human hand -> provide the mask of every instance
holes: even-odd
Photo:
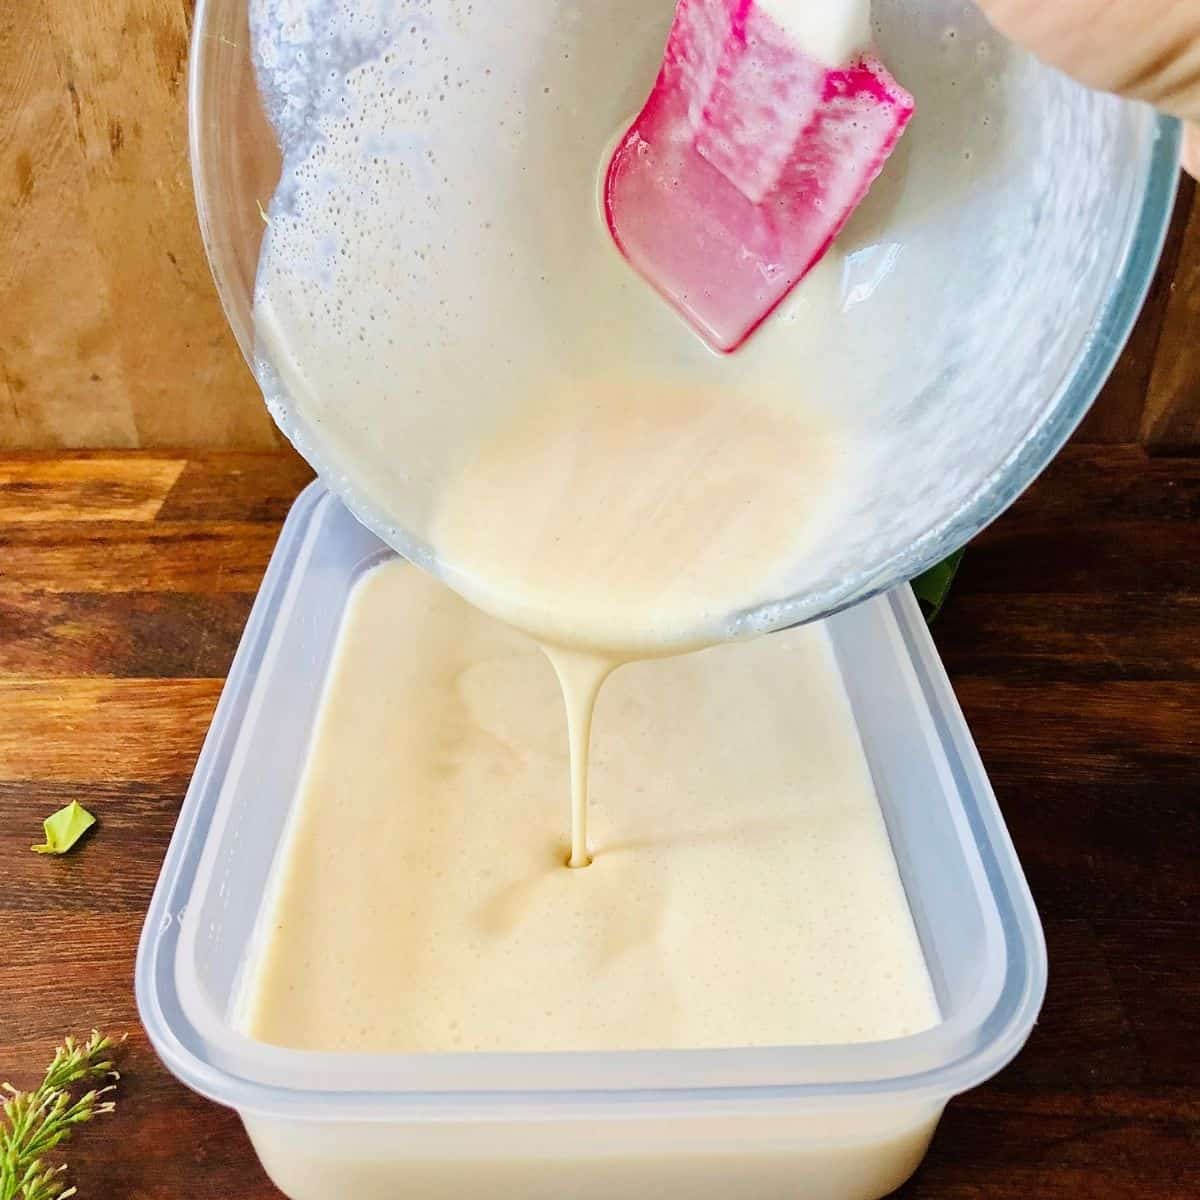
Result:
[[[1143,100],[1183,119],[1186,123],[1184,166],[1191,174],[1200,178],[1200,0],[978,0],[981,9],[1002,33],[1089,86]]]

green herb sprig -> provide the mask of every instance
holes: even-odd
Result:
[[[82,1045],[69,1036],[57,1050],[39,1087],[26,1093],[5,1082],[0,1088],[5,1095],[0,1126],[0,1200],[65,1200],[77,1192],[62,1179],[67,1164],[47,1165],[44,1156],[70,1138],[76,1126],[115,1109],[111,1098],[118,1076],[111,1058],[114,1042],[94,1031]],[[110,1083],[75,1096],[74,1091],[79,1085],[107,1078]]]

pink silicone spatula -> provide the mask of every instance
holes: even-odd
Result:
[[[862,55],[847,64],[830,66],[807,53],[790,30],[755,0],[679,0],[661,71],[647,103],[619,145],[609,166],[605,187],[606,215],[613,237],[627,260],[721,353],[738,349],[823,256],[884,167],[915,108],[913,98],[874,56]]]

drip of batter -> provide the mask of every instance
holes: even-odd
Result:
[[[562,692],[567,718],[571,800],[571,851],[566,864],[573,869],[580,869],[591,865],[592,859],[588,838],[588,811],[590,750],[595,708],[603,684],[617,666],[613,661],[580,652],[543,646],[544,651],[554,667]]]

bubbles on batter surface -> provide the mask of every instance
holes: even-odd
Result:
[[[396,330],[419,330],[433,343],[452,303],[442,256],[449,248],[442,212],[455,181],[441,151],[456,117],[455,102],[486,76],[462,41],[469,38],[475,5],[437,0],[252,0],[250,14],[254,59],[266,112],[278,135],[283,159],[281,177],[270,205],[258,279],[257,302],[267,295],[276,314],[287,313],[295,358],[303,360],[305,334],[328,328],[331,342],[385,354],[394,350]],[[287,409],[289,397],[275,396],[274,411]]]

